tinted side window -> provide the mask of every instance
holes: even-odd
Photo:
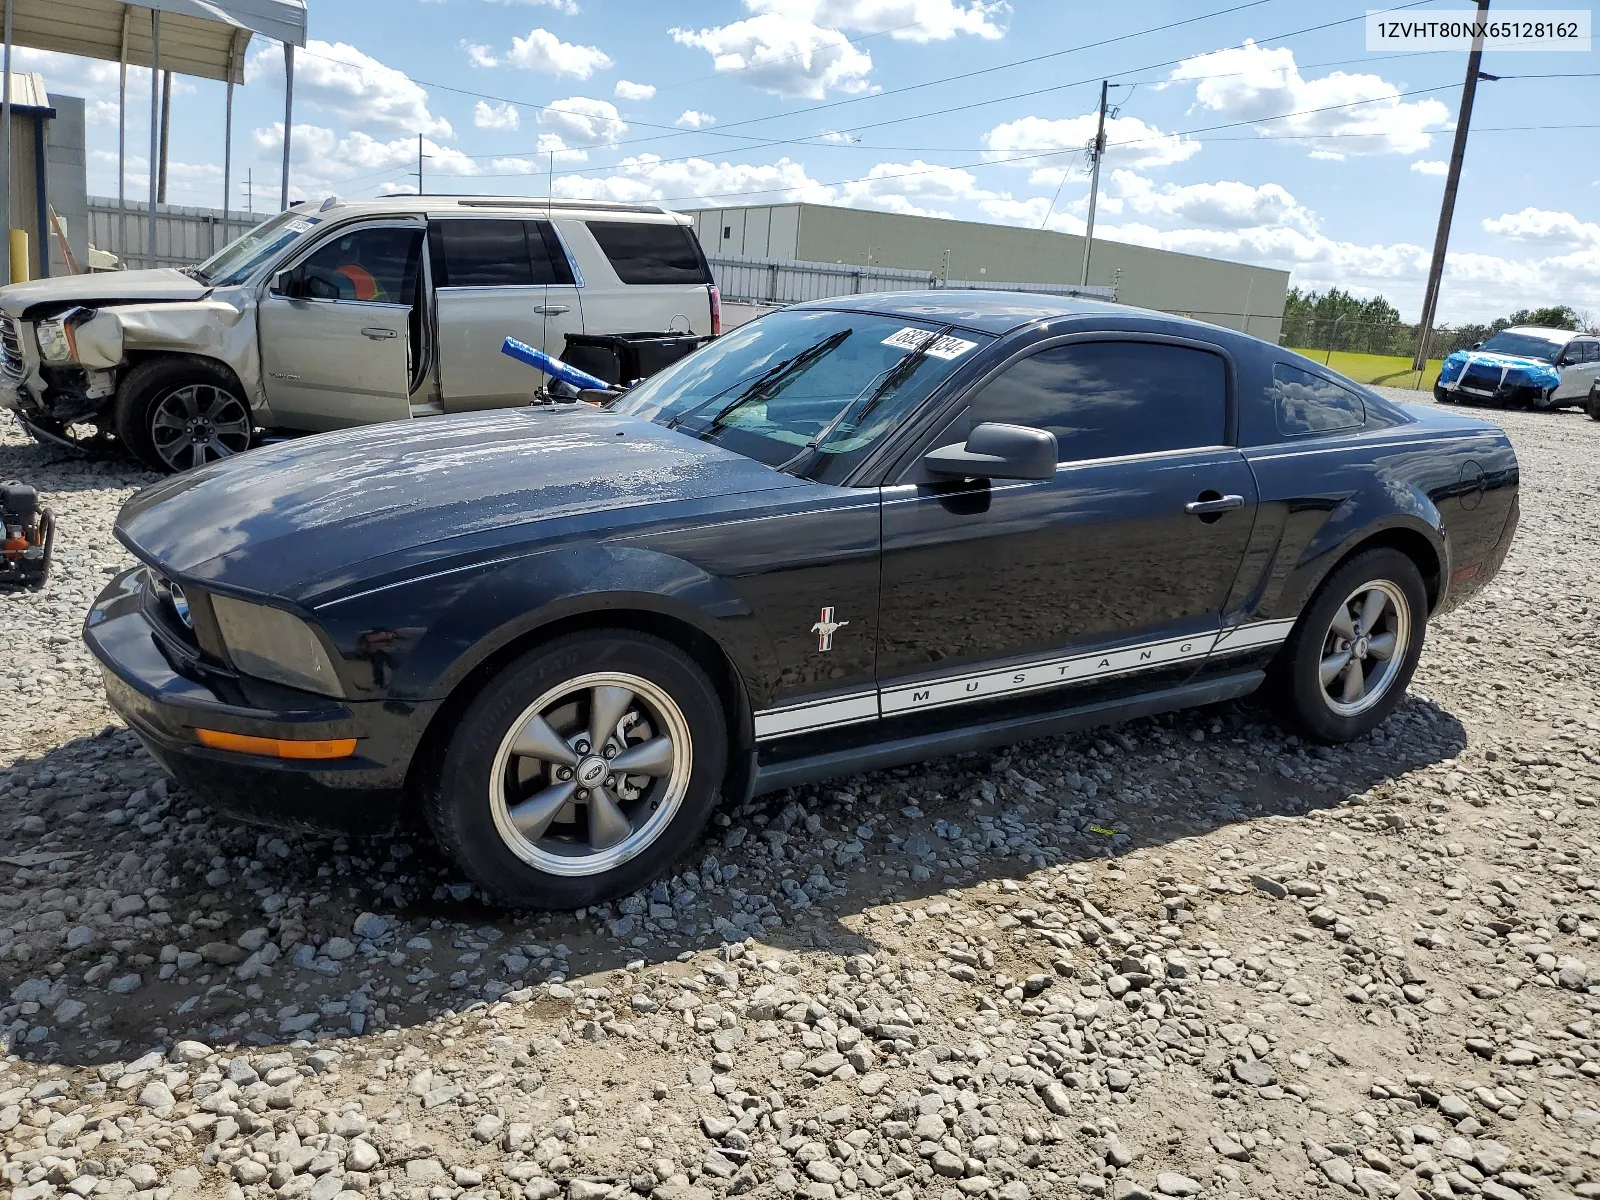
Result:
[[[443,277],[437,281],[437,286],[524,286],[549,280],[535,277],[524,221],[515,220],[441,220],[435,224],[442,253]],[[548,255],[543,253],[543,242],[538,242],[547,275],[549,271]]]
[[[1271,394],[1278,432],[1284,436],[1300,436],[1359,428],[1365,421],[1365,405],[1358,395],[1330,381],[1286,364],[1274,364]]]
[[[349,231],[331,238],[311,253],[299,268],[302,274],[322,285],[313,295],[323,298],[397,304],[413,304],[420,266],[421,233],[417,228],[368,227]]]
[[[1600,341],[1590,341],[1584,344],[1585,353],[1583,362],[1600,362]]]
[[[988,384],[970,406],[972,423],[1001,422],[1048,430],[1057,436],[1062,461],[1076,461],[1223,444],[1226,437],[1226,372],[1221,356],[1186,347],[1127,341],[1071,344],[1040,352],[1016,364]]]
[[[621,280],[627,284],[707,284],[711,282],[690,229],[676,224],[590,221],[586,224]]]

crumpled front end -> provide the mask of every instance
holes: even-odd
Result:
[[[1442,362],[1439,387],[1448,392],[1508,403],[1535,403],[1559,385],[1561,376],[1555,367],[1540,360],[1480,351],[1456,351]]]

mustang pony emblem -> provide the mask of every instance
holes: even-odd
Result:
[[[833,638],[836,631],[848,625],[850,621],[834,621],[835,608],[830,606],[821,609],[820,618],[810,629],[818,635],[818,652],[828,651],[833,648]]]

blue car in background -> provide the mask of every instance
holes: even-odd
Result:
[[[1600,337],[1566,330],[1538,327],[1512,327],[1467,350],[1456,351],[1445,358],[1433,395],[1441,403],[1478,401],[1528,407],[1543,411],[1585,405],[1600,381]]]

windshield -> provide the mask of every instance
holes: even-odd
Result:
[[[245,234],[192,270],[201,282],[211,286],[231,285],[244,282],[262,265],[320,223],[322,218],[289,210],[282,213]]]
[[[1562,345],[1534,335],[1503,332],[1494,335],[1481,345],[1482,350],[1509,355],[1536,359],[1547,362],[1554,362],[1561,352]]]
[[[633,388],[616,402],[614,410],[657,422],[776,467],[808,466],[811,477],[826,481],[840,480],[911,411],[993,338],[985,335],[903,317],[793,308],[770,314],[733,331]]]

